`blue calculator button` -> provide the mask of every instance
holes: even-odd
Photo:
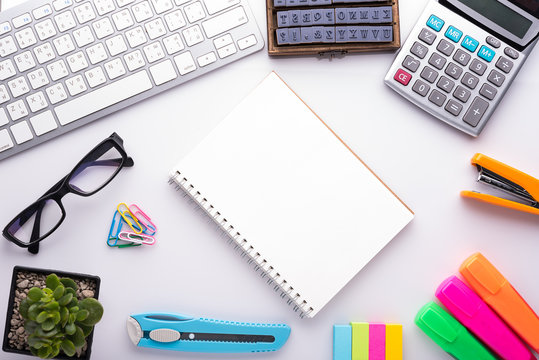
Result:
[[[477,48],[479,44],[479,42],[469,36],[466,36],[463,40],[461,44],[462,46],[463,47],[473,53]]]
[[[491,49],[488,47],[483,45],[480,49],[478,53],[478,56],[483,59],[487,61],[487,62],[491,62],[493,59],[495,55],[495,52]]]
[[[445,34],[445,36],[455,42],[459,42],[463,34],[463,32],[459,30],[452,26],[451,27],[450,25]]]
[[[426,24],[431,28],[437,32],[439,32],[442,28],[443,27],[445,22],[441,19],[434,15],[431,15]]]

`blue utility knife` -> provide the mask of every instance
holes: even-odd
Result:
[[[290,334],[291,328],[284,324],[268,324],[246,323],[199,318],[195,318],[173,313],[147,313],[130,316],[127,321],[127,328],[130,339],[137,346],[168,350],[196,352],[227,353],[261,352],[278,351],[286,342]]]

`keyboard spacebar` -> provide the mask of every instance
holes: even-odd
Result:
[[[68,102],[58,106],[54,109],[61,125],[65,125],[129,98],[148,90],[152,88],[152,84],[146,71],[144,70],[103,87],[102,87]]]

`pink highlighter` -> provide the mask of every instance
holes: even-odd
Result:
[[[531,360],[535,358],[527,348],[505,324],[488,306],[480,297],[476,294],[462,281],[455,276],[452,276],[442,282],[436,291],[436,296],[447,309],[466,327],[502,358],[514,360]]]

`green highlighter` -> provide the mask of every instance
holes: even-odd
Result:
[[[479,341],[468,332],[464,326],[459,323],[456,319],[434,302],[430,302],[421,308],[415,318],[415,323],[422,330],[436,343],[444,350],[458,360],[496,360],[497,358],[490,353]]]

